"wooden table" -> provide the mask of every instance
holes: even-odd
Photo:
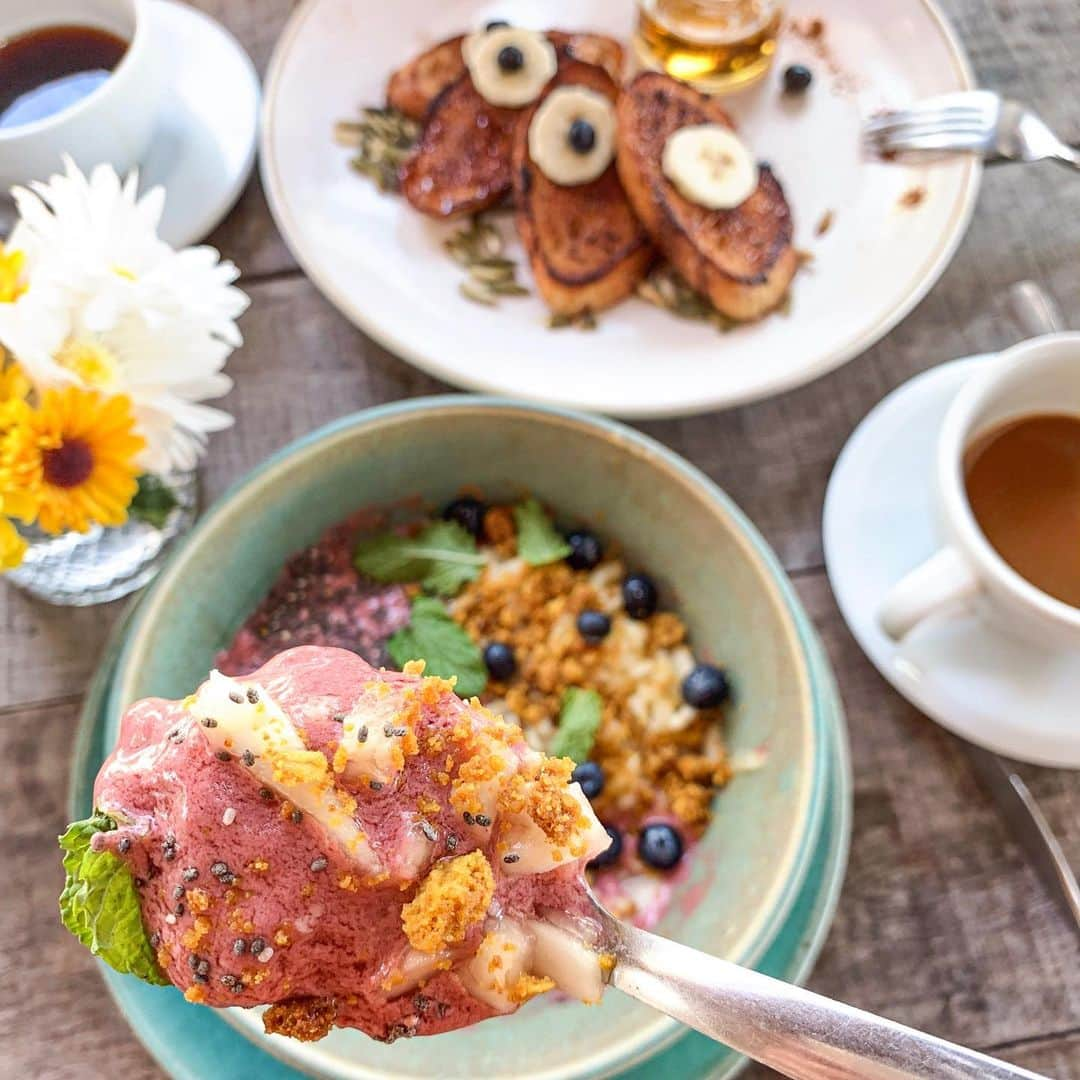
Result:
[[[726,413],[640,425],[702,468],[731,493],[775,546],[829,649],[847,708],[855,768],[855,825],[848,873],[835,924],[810,984],[825,993],[1058,1077],[1080,1076],[1080,968],[1075,930],[1060,917],[983,795],[957,742],[896,695],[868,663],[840,620],[824,571],[819,526],[825,485],[836,455],[854,426],[884,394],[920,370],[953,357],[1010,345],[1020,334],[1007,315],[1002,293],[1011,282],[1032,277],[1056,294],[1073,326],[1080,328],[1080,179],[1054,166],[989,166],[977,212],[963,247],[933,293],[886,339],[844,369],[799,390]],[[1,1077],[124,1077],[131,1080],[162,1076],[108,1000],[89,956],[60,928],[55,911],[62,876],[53,839],[64,826],[68,757],[81,697],[117,608],[54,610],[0,585],[0,760],[9,762],[0,792],[0,858],[8,868],[0,905]],[[247,344],[229,363],[239,385],[225,402],[239,422],[214,440],[203,478],[208,501],[275,448],[332,418],[369,405],[447,389],[394,357],[347,323],[298,271],[271,219],[256,179],[212,241],[240,265],[253,307],[242,322]],[[1080,7],[1075,0],[945,0],[983,84],[1030,102],[1067,140],[1080,142]],[[289,0],[198,0],[235,32],[262,70],[293,4]],[[1023,771],[1075,865],[1080,863],[1080,781],[1074,773],[1029,768]]]

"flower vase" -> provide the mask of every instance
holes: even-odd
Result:
[[[121,598],[138,589],[153,578],[178,540],[190,529],[195,519],[198,499],[197,473],[193,471],[168,474],[163,479],[177,501],[160,526],[132,517],[121,527],[92,526],[86,533],[70,532],[52,536],[32,526],[20,530],[29,545],[21,564],[0,577],[43,601],[59,606],[90,606]]]

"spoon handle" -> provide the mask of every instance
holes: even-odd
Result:
[[[942,1080],[1002,1080],[1019,1077],[1047,1080],[1039,1075],[711,956],[644,931],[620,925],[612,982],[619,989],[730,1047],[796,1080],[902,1080],[909,1077]]]

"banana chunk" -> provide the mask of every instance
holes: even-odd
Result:
[[[476,90],[492,105],[518,108],[533,102],[556,72],[558,64],[555,49],[545,35],[516,27],[508,26],[479,31],[465,38],[462,44],[462,54]]]
[[[613,106],[605,95],[584,87],[567,85],[552,90],[538,107],[529,127],[528,136],[529,154],[538,167],[553,183],[563,186],[577,186],[596,179],[607,169],[615,155],[616,120]]]
[[[757,189],[759,178],[758,165],[745,144],[729,129],[720,124],[702,124],[679,128],[665,142],[661,162],[663,173],[686,199],[708,209],[731,209],[746,201]]]

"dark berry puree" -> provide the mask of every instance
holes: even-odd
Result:
[[[316,544],[290,557],[265,599],[245,622],[229,646],[217,655],[215,664],[223,673],[237,677],[251,673],[282,651],[302,645],[337,647],[353,651],[375,667],[391,666],[384,645],[389,636],[409,622],[409,601],[403,586],[378,584],[360,576],[351,563],[357,525],[355,518],[332,527]]]

